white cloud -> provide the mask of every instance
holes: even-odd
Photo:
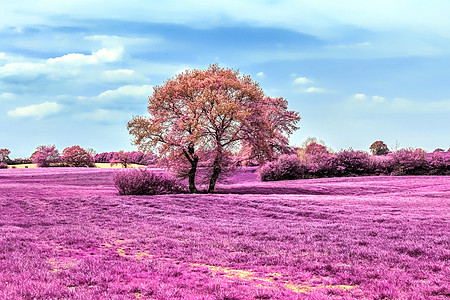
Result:
[[[365,94],[361,93],[356,93],[358,94],[354,94],[353,97],[355,99],[359,100],[363,100],[367,99],[367,96]]]
[[[15,94],[6,92],[5,93],[1,93],[0,95],[0,99],[11,99],[15,97]]]
[[[48,101],[43,103],[31,105],[23,107],[19,107],[13,110],[8,111],[8,115],[12,117],[33,117],[37,119],[41,119],[54,114],[58,113],[64,107],[56,102],[48,102]]]
[[[350,48],[355,48],[368,47],[372,45],[372,43],[368,42],[360,42],[362,43],[349,44],[345,44],[334,46],[334,47],[343,49]]]
[[[149,85],[136,86],[134,85],[127,85],[114,90],[108,90],[104,92],[97,96],[98,99],[105,100],[128,97],[143,97],[145,98],[149,96],[153,93],[153,86]]]
[[[123,54],[124,49],[120,47],[119,48],[109,49],[104,48],[92,53],[92,55],[87,55],[76,53],[72,53],[59,57],[47,59],[47,63],[50,65],[57,65],[80,66],[100,63],[105,62],[112,62],[120,60]]]
[[[129,69],[117,69],[115,70],[109,70],[103,71],[100,75],[100,79],[105,82],[113,82],[111,83],[120,82],[129,82],[134,81],[132,82],[148,80],[144,76],[137,74],[137,72],[133,70]]]
[[[298,84],[302,85],[311,84],[313,81],[312,80],[305,77],[300,77],[296,78],[293,82],[294,84]]]
[[[376,96],[372,96],[372,100],[375,102],[384,102],[386,101],[385,97],[374,95]]]
[[[263,77],[265,76],[264,72],[259,72],[255,75],[258,77],[264,78]]]
[[[85,40],[99,42],[106,48],[119,48],[124,46],[143,45],[154,45],[159,44],[165,42],[161,37],[153,36],[150,38],[128,37],[112,35],[91,35],[93,36],[88,36],[84,38]]]
[[[325,92],[325,89],[314,87],[311,87],[304,89],[303,92],[308,93],[321,93]]]
[[[4,66],[0,67],[0,78],[16,78],[22,80],[28,80],[33,79],[40,75],[46,75],[52,78],[57,78],[69,75],[73,76],[79,74],[79,68],[88,65],[113,62],[120,60],[123,54],[123,48],[107,49],[105,48],[88,55],[77,53],[71,53],[58,57],[52,58],[39,62],[18,62],[5,64]]]
[[[10,63],[0,67],[0,78],[16,77],[20,77],[22,79],[30,79],[34,78],[39,75],[46,72],[46,65],[42,63],[35,63],[22,62],[18,63]]]

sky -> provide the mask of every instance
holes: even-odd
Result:
[[[206,69],[209,64],[217,63],[222,67],[236,69],[259,83],[267,96],[287,98],[290,110],[298,111],[301,117],[300,129],[292,135],[290,141],[293,146],[300,146],[307,137],[316,137],[336,151],[350,148],[367,151],[373,141],[382,140],[391,148],[419,147],[428,151],[438,148],[449,149],[450,140],[450,1],[444,0],[341,0],[278,0],[177,1],[130,0],[126,1],[105,0],[87,1],[20,0],[2,1],[0,13],[0,148],[11,149],[11,158],[29,157],[39,145],[55,145],[60,151],[75,144],[101,152],[136,149],[125,126],[133,116],[146,114],[147,101],[154,87],[186,69]]]

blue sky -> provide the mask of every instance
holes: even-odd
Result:
[[[135,150],[125,126],[132,116],[146,114],[147,96],[151,95],[153,87],[187,68],[205,68],[212,63],[239,70],[259,82],[267,95],[287,98],[292,109],[301,114],[300,130],[291,136],[291,144],[299,145],[308,137],[313,136],[323,140],[334,150],[350,148],[367,150],[372,142],[382,139],[390,148],[398,142],[401,147],[419,147],[431,151],[438,147],[450,148],[450,17],[450,2],[445,0],[420,1],[416,0],[376,1],[355,0],[275,1],[151,1],[139,0],[117,1],[82,1],[22,0],[3,3],[0,13],[0,129],[0,148],[10,148],[12,157],[27,157],[40,145],[55,144],[60,151],[69,146],[78,145],[98,151]]]

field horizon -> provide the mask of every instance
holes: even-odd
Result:
[[[112,178],[116,170],[96,168],[38,168],[0,170],[0,204],[2,211],[0,222],[0,298],[9,299],[310,299],[444,299],[450,296],[450,220],[450,176],[386,176],[310,179],[270,182],[258,181],[255,167],[244,169],[217,186],[215,194],[180,194],[149,196],[118,196]]]

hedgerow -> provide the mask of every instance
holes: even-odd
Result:
[[[311,151],[302,151],[299,156],[295,155],[287,156],[280,156],[277,160],[267,163],[260,168],[259,172],[261,181],[286,180],[308,178],[347,176],[386,175],[450,175],[450,152],[446,152],[436,151],[432,153],[427,153],[421,149],[404,149],[385,155],[370,155],[364,151],[344,150],[332,155],[322,147],[317,147],[314,144],[310,149]]]

